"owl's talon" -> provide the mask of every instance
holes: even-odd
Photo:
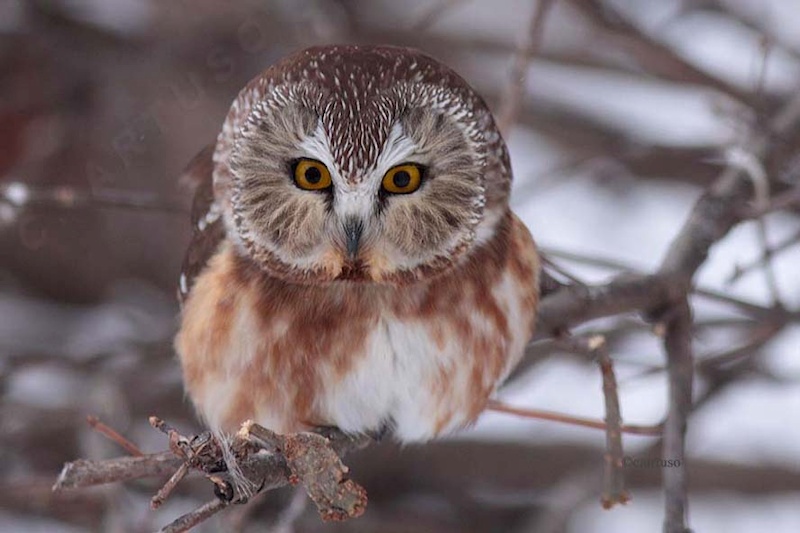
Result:
[[[214,494],[218,499],[227,503],[231,503],[234,497],[234,493],[233,486],[227,481],[218,479],[216,480],[212,479],[213,483],[214,483],[213,488]]]
[[[222,460],[207,469],[205,473],[212,474],[224,473],[228,471],[227,465]]]

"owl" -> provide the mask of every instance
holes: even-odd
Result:
[[[350,433],[390,430],[401,442],[423,441],[474,423],[498,385],[519,360],[533,332],[538,298],[539,255],[527,228],[509,209],[511,170],[506,146],[484,101],[461,77],[439,62],[413,49],[382,46],[326,46],[307,49],[278,62],[247,84],[234,101],[215,144],[199,154],[186,171],[198,184],[193,211],[194,233],[180,280],[182,318],[175,344],[188,394],[202,419],[216,433],[234,432],[248,418],[281,434],[332,425]]]

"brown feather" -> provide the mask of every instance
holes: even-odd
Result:
[[[194,196],[191,213],[192,231],[191,240],[182,264],[180,286],[178,292],[179,302],[183,304],[191,289],[196,278],[214,254],[225,235],[223,221],[219,216],[211,222],[207,222],[214,200],[213,182],[212,181],[214,144],[210,144],[203,149],[190,161],[179,180],[181,184],[194,190]]]

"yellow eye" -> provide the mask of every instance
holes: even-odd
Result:
[[[382,185],[384,190],[390,193],[397,194],[406,194],[411,193],[417,190],[421,184],[422,170],[420,166],[412,163],[408,163],[393,167],[385,175],[382,181]]]
[[[294,180],[298,187],[305,190],[321,190],[330,187],[332,182],[330,174],[326,166],[322,163],[318,161],[310,159],[300,159],[294,166]]]

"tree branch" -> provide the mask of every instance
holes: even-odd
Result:
[[[316,504],[323,520],[343,520],[362,515],[366,505],[366,494],[363,488],[347,478],[348,468],[341,463],[339,457],[351,451],[364,447],[371,439],[365,436],[353,437],[331,428],[321,428],[319,432],[279,435],[251,422],[246,422],[230,442],[219,442],[207,433],[189,438],[183,436],[161,420],[152,417],[152,424],[170,437],[170,451],[139,456],[97,461],[78,460],[65,465],[53,488],[54,492],[134,479],[172,475],[164,486],[153,498],[153,507],[159,506],[191,469],[198,470],[214,481],[218,498],[179,518],[161,531],[178,532],[185,531],[225,508],[229,503],[246,500],[251,495],[243,487],[251,485],[257,487],[256,492],[271,490],[289,484],[301,484]],[[232,457],[235,461],[236,471],[224,473]]]
[[[752,99],[752,95],[700,69],[684,59],[671,49],[640,30],[607,2],[603,3],[598,0],[570,0],[568,2],[605,34],[603,39],[612,42],[636,59],[642,67],[658,75],[674,81],[687,82],[713,88],[742,102],[747,102]]]
[[[664,437],[662,458],[674,461],[681,466],[663,469],[664,490],[666,495],[664,529],[664,533],[685,533],[689,531],[686,522],[688,499],[687,492],[685,450],[685,437],[688,417],[692,407],[692,388],[694,363],[691,337],[692,327],[691,311],[685,299],[669,309],[664,344],[666,349],[669,387],[669,409],[664,428]]]
[[[182,464],[182,460],[170,451],[131,457],[124,457],[98,461],[81,459],[65,464],[52,489],[57,492],[64,490],[145,478],[171,475]]]
[[[554,0],[537,0],[534,8],[524,42],[516,51],[514,58],[509,80],[505,88],[505,94],[501,101],[502,107],[499,112],[497,121],[499,130],[508,136],[516,118],[525,92],[525,85],[530,62],[542,38],[545,20]]]

